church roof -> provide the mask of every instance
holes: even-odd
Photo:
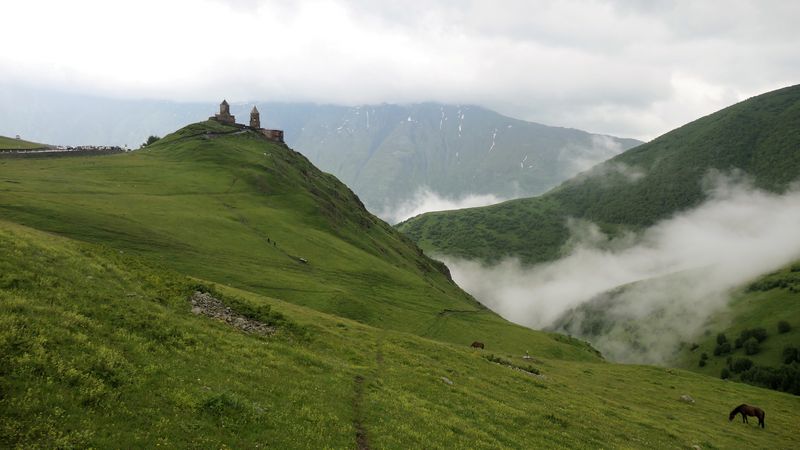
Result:
[[[221,104],[224,105],[228,105],[227,101],[225,100],[223,100]]]
[[[258,113],[258,111],[256,107],[257,106],[254,106],[251,111],[251,115],[253,113]]]

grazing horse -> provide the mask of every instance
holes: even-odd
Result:
[[[478,348],[483,349],[485,348],[484,343],[478,341],[474,341],[471,345],[472,348]]]
[[[760,408],[753,406],[742,404],[737,407],[730,413],[729,417],[729,421],[732,421],[737,414],[742,414],[743,423],[748,423],[747,416],[753,416],[757,417],[759,421],[759,424],[763,429],[765,426],[764,420],[765,416],[765,412]]]

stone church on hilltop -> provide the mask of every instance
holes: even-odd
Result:
[[[259,133],[270,140],[282,143],[284,142],[284,135],[283,130],[273,130],[261,128],[260,119],[260,114],[255,106],[251,109],[249,127],[242,124],[237,124],[234,116],[230,114],[230,107],[226,100],[223,100],[220,106],[220,112],[209,118],[211,120],[215,120],[221,123],[244,129],[249,128]]]

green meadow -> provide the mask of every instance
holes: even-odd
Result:
[[[206,316],[192,314],[187,298],[195,285],[211,283],[185,276],[166,265],[107,246],[76,241],[0,220],[0,394],[0,446],[14,448],[354,448],[359,443],[375,448],[686,448],[796,448],[800,443],[796,432],[798,397],[681,370],[545,357],[531,344],[531,360],[523,360],[521,354],[494,349],[489,342],[484,351],[368,325],[260,294],[216,284],[216,294],[255,307],[268,305],[286,318],[272,336],[250,335]],[[767,411],[765,430],[726,418],[730,409],[743,402],[758,404]],[[680,395],[691,395],[695,403],[680,402]],[[538,376],[514,367],[536,368]]]

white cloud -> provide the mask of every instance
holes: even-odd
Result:
[[[663,363],[680,340],[689,340],[699,332],[709,315],[725,307],[731,289],[800,258],[800,188],[779,196],[754,189],[746,183],[724,179],[715,183],[708,201],[698,207],[655,225],[639,236],[628,235],[610,241],[595,227],[579,221],[573,229],[574,240],[571,252],[557,261],[526,268],[514,260],[507,260],[495,266],[486,267],[474,262],[444,258],[458,284],[485,304],[508,319],[535,328],[549,327],[566,312],[618,287],[637,283],[616,294],[615,302],[608,315],[623,324],[646,320],[650,328],[638,338],[649,350],[644,353],[638,353],[623,325],[594,343],[605,353],[616,360]]]
[[[797,82],[800,60],[796,56],[800,34],[794,22],[800,13],[800,2],[730,0],[723,8],[714,2],[548,1],[415,1],[314,0],[302,2],[255,0],[73,0],[30,0],[0,3],[0,15],[6,19],[0,31],[0,40],[9,43],[0,54],[0,80],[110,96],[161,98],[176,100],[276,100],[330,102],[347,104],[430,101],[480,104],[520,118],[623,136],[651,138],[685,122],[757,93]]]
[[[492,194],[472,194],[455,198],[443,196],[426,187],[418,189],[413,197],[393,207],[387,207],[377,214],[380,217],[390,223],[395,224],[415,216],[426,212],[452,210],[485,206],[502,202],[507,199],[505,199]]]
[[[646,174],[644,170],[637,166],[630,166],[624,163],[616,161],[606,161],[605,163],[596,165],[587,170],[576,175],[573,179],[582,182],[589,179],[600,178],[604,184],[616,183],[620,181],[630,183],[634,183],[644,178]]]
[[[586,147],[573,146],[562,149],[559,158],[570,166],[572,172],[576,174],[590,169],[599,163],[607,160],[623,152],[622,143],[609,136],[601,135],[592,135],[591,140],[591,145]]]

